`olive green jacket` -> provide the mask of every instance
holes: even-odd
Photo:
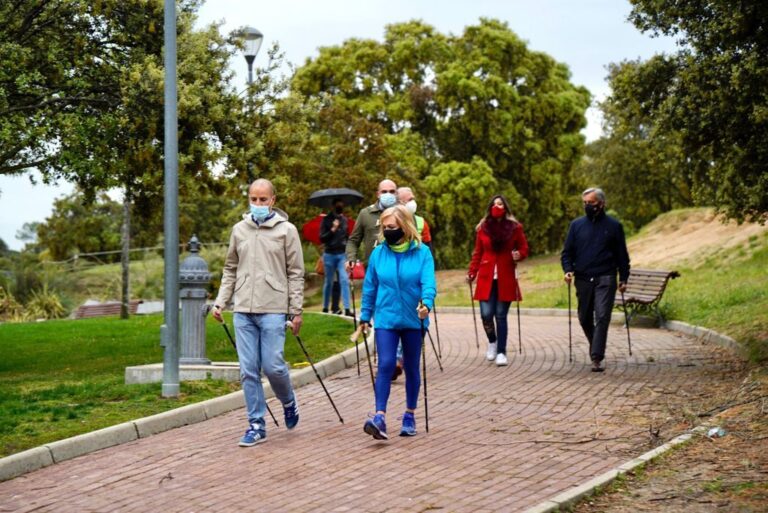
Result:
[[[377,202],[360,210],[354,228],[348,239],[346,247],[346,256],[348,261],[354,261],[359,259],[359,246],[363,243],[363,263],[367,263],[371,253],[378,242],[379,226],[379,219],[380,215],[383,210],[377,200]]]
[[[304,279],[303,254],[298,232],[295,226],[289,222],[287,214],[278,209],[273,209],[275,215],[263,223],[257,225],[248,213],[233,228],[224,265],[221,283],[215,305],[225,308],[234,295],[234,311],[245,313],[282,313],[297,315],[302,314]]]

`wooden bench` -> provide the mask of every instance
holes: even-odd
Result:
[[[645,269],[637,269],[631,268],[627,284],[627,288],[623,295],[617,290],[614,305],[619,309],[626,312],[629,322],[639,312],[654,313],[661,324],[663,318],[658,306],[669,280],[681,276],[677,271]]]
[[[106,303],[83,305],[79,306],[74,315],[74,319],[78,319],[98,317],[102,316],[119,315],[121,310],[121,302],[106,302]],[[129,300],[129,312],[132,314],[136,314],[139,304],[143,303],[143,300]]]

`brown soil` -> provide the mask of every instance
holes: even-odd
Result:
[[[643,229],[643,234],[628,243],[628,247],[633,266],[640,267],[665,268],[671,266],[685,264],[696,266],[709,257],[737,247],[748,246],[751,239],[768,236],[768,224],[762,226],[756,223],[744,223],[740,226],[734,221],[724,223],[722,217],[715,215],[712,209],[693,209],[662,215]]]
[[[725,436],[711,438],[700,434],[691,442],[656,460],[643,470],[617,482],[605,492],[584,500],[573,509],[576,513],[599,512],[614,513],[647,512],[682,513],[727,512],[740,513],[768,511],[768,396],[768,375],[765,370],[754,369],[736,390],[712,390],[712,402],[721,405],[697,412],[692,418],[706,421],[709,426],[725,428]],[[716,417],[698,417],[708,411]]]

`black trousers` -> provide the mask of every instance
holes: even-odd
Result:
[[[578,301],[578,315],[580,324],[590,344],[590,356],[593,361],[602,361],[605,356],[608,329],[611,317],[617,285],[616,275],[606,275],[590,278],[582,278],[576,277],[575,282],[576,293]]]

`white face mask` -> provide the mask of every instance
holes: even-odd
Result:
[[[409,201],[405,203],[405,206],[411,214],[415,214],[415,213],[417,209],[417,205],[416,201],[412,199],[412,200]]]

